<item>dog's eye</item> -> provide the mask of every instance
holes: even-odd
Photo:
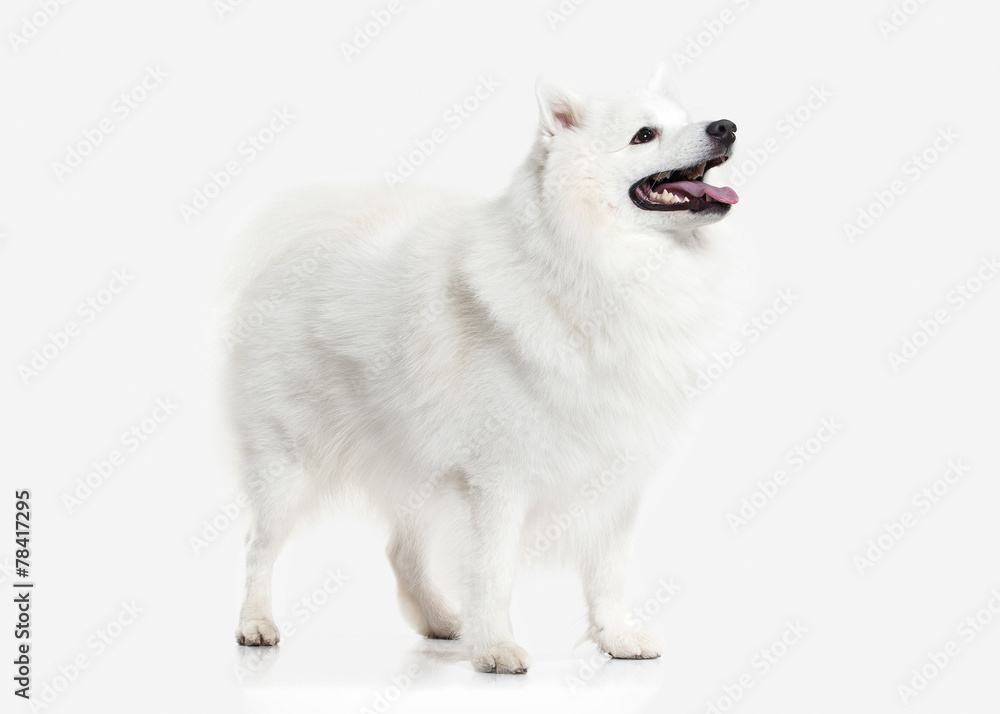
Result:
[[[635,134],[630,143],[633,144],[641,144],[651,142],[657,135],[657,131],[649,127],[643,127]]]

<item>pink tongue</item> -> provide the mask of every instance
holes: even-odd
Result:
[[[728,204],[736,204],[739,199],[737,194],[732,188],[726,187],[716,187],[700,181],[678,181],[663,184],[662,188],[666,188],[669,190],[676,188],[694,197],[702,198],[706,194],[717,201]]]

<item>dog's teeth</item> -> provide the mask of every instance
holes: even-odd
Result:
[[[692,167],[684,172],[685,178],[690,179],[698,179],[703,176],[705,170],[706,162],[703,162],[698,165]]]

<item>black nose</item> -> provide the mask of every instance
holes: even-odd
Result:
[[[706,125],[706,132],[711,136],[717,139],[726,146],[732,145],[736,139],[735,134],[737,128],[734,122],[727,120],[717,120]]]

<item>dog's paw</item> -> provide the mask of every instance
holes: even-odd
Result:
[[[276,625],[269,620],[254,619],[241,622],[236,631],[236,639],[238,644],[248,646],[271,646],[277,644],[280,640],[280,634]]]
[[[459,638],[461,627],[461,622],[459,616],[452,613],[446,616],[438,617],[430,620],[425,630],[421,634],[430,639],[452,640]]]
[[[616,631],[601,630],[596,634],[595,639],[599,647],[613,658],[622,659],[653,659],[661,656],[662,648],[657,638],[646,630],[633,630],[629,629]]]
[[[459,616],[449,604],[443,600],[434,603],[434,607],[426,610],[406,591],[401,590],[399,600],[401,611],[405,619],[419,635],[432,639],[450,640],[459,638],[461,626],[461,621]]]
[[[515,643],[511,642],[500,642],[489,645],[483,650],[474,652],[473,659],[473,665],[477,671],[486,673],[509,674],[521,674],[526,673],[530,663],[528,652]]]

